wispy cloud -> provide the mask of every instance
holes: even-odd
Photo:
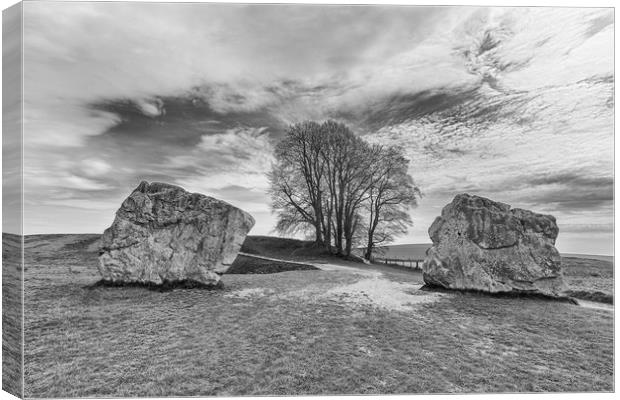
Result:
[[[532,8],[311,6],[166,3],[96,3],[32,2],[25,4],[25,65],[26,193],[30,210],[25,231],[101,231],[126,193],[142,179],[170,181],[191,190],[208,193],[245,208],[257,216],[256,233],[268,233],[273,228],[273,216],[269,213],[265,173],[270,168],[272,148],[289,124],[306,119],[339,118],[368,140],[403,146],[411,159],[411,172],[425,194],[413,216],[416,225],[404,242],[428,241],[426,229],[441,208],[458,192],[468,191],[557,216],[561,226],[570,227],[571,247],[589,230],[608,237],[610,232],[596,228],[611,222],[613,193],[613,9]],[[48,215],[65,215],[72,210],[85,225],[52,222]]]

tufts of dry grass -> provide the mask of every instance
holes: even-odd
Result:
[[[212,291],[186,289],[158,292],[130,287],[86,287],[99,279],[96,269],[97,253],[87,250],[90,246],[70,246],[66,243],[53,252],[32,250],[27,255],[25,306],[25,393],[27,397],[187,396],[236,395],[363,394],[465,392],[613,391],[613,324],[611,312],[581,308],[573,305],[525,298],[498,298],[457,292],[433,302],[421,302],[401,311],[378,308],[370,303],[341,301],[336,297],[305,295],[352,285],[365,277],[344,271],[294,271],[275,274],[223,275],[224,289]],[[396,282],[420,285],[420,275],[387,269],[384,276]]]

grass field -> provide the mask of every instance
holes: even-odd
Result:
[[[243,248],[245,252],[323,265],[325,270],[290,271],[273,274],[224,274],[222,290],[179,289],[163,292],[127,287],[89,287],[98,280],[96,235],[50,235],[26,237],[25,306],[25,397],[65,397],[231,395],[354,394],[466,392],[613,391],[613,312],[557,302],[524,298],[498,298],[465,293],[436,294],[417,290],[423,284],[420,273],[382,266],[371,266],[335,260],[297,241],[285,243],[267,238],[249,238]]]

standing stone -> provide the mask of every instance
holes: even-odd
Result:
[[[112,225],[103,233],[99,270],[104,281],[118,283],[140,283],[157,285],[180,282],[191,282],[207,285],[217,285],[221,274],[226,272],[236,257],[247,234],[255,223],[251,215],[222,201],[197,193],[189,193],[180,187],[163,183],[150,183],[143,181],[122,204]]]
[[[521,209],[512,209],[509,205],[493,201],[482,197],[461,194],[456,196],[452,202],[443,208],[441,216],[437,217],[429,229],[429,235],[433,243],[423,264],[424,280],[427,284],[453,289],[477,290],[494,293],[505,292],[536,293],[558,297],[564,287],[562,276],[560,255],[554,245],[558,234],[558,229],[555,218],[550,215],[544,215]]]

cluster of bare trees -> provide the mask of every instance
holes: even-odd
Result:
[[[412,222],[408,212],[409,208],[415,206],[420,193],[408,172],[408,162],[400,149],[369,143],[358,137],[345,125],[332,121],[321,123],[309,121],[291,126],[285,137],[277,146],[275,152],[275,162],[269,175],[272,207],[278,216],[277,230],[283,234],[305,233],[313,235],[317,244],[339,255],[349,256],[354,246],[361,245],[365,247],[364,257],[370,259],[373,249],[378,245],[389,242],[396,236],[405,233]]]

